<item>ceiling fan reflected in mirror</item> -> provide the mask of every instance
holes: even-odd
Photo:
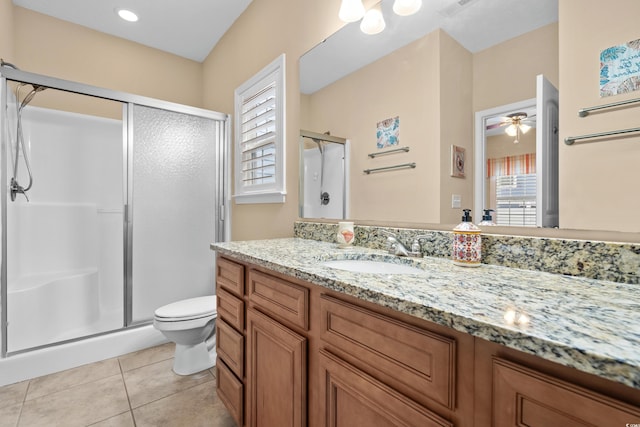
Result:
[[[529,115],[525,112],[515,112],[502,117],[499,122],[487,125],[487,130],[496,129],[496,128],[505,127],[505,132],[510,136],[514,137],[514,144],[520,143],[520,136],[527,133],[535,124],[535,115]]]

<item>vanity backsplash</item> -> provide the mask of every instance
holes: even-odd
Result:
[[[482,263],[595,279],[632,284],[640,284],[640,245],[636,244],[534,237],[482,234]],[[355,245],[375,249],[385,249],[387,237],[382,231],[394,233],[401,242],[410,245],[418,235],[429,236],[421,240],[421,252],[426,256],[451,258],[453,232],[418,229],[355,225],[355,230]],[[338,227],[337,223],[328,223],[297,221],[294,225],[294,237],[334,243]]]

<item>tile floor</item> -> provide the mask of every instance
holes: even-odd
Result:
[[[6,386],[0,388],[0,427],[73,426],[95,426],[100,427],[123,426],[236,427],[234,422],[215,392],[215,368],[187,376],[176,375],[172,370],[174,345],[170,343],[61,372]]]

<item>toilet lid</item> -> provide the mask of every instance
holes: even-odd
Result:
[[[166,305],[159,308],[155,311],[155,317],[158,318],[179,319],[203,317],[215,314],[217,312],[216,303],[216,295],[210,296],[200,297],[183,300]]]

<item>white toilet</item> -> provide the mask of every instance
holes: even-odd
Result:
[[[189,375],[213,367],[216,361],[215,336],[215,321],[217,317],[217,304],[216,296],[206,296],[178,301],[161,307],[155,311],[154,320],[154,327],[163,333],[165,337],[176,344],[173,371],[180,375]]]

